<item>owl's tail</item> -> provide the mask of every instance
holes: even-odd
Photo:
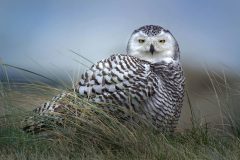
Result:
[[[46,131],[51,130],[55,127],[60,126],[62,126],[62,121],[64,120],[60,117],[53,116],[49,115],[39,116],[41,115],[32,115],[34,116],[27,117],[22,123],[22,129],[27,133],[38,133]]]
[[[22,130],[28,133],[37,133],[49,130],[51,130],[56,127],[63,126],[64,118],[66,117],[65,115],[71,116],[72,115],[76,114],[76,109],[74,108],[74,104],[75,98],[74,94],[70,92],[64,92],[52,98],[52,100],[45,103],[33,110],[33,114],[22,121]]]

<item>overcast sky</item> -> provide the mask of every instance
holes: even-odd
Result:
[[[75,69],[80,65],[73,60],[76,59],[84,63],[90,65],[88,63],[69,51],[69,49],[76,51],[95,62],[114,53],[124,53],[128,39],[134,29],[146,24],[157,24],[170,30],[178,41],[180,45],[181,53],[181,60],[193,66],[198,66],[198,62],[204,60],[209,64],[216,66],[225,65],[240,72],[240,55],[239,51],[240,45],[240,1],[236,0],[203,0],[199,1],[185,0],[121,0],[117,1],[111,0],[88,0],[83,1],[79,0],[42,0],[38,1],[30,0],[0,0],[0,58],[6,63],[40,72],[53,69],[61,71],[65,71]]]

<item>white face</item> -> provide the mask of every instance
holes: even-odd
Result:
[[[153,36],[149,36],[143,32],[141,31],[134,34],[131,37],[128,44],[128,54],[150,62],[153,63],[159,62],[164,60],[168,62],[173,60],[176,51],[176,47],[177,43],[173,36],[169,33],[162,30],[158,35]]]

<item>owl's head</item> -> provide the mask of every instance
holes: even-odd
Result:
[[[178,61],[179,59],[180,54],[178,44],[177,42],[171,33],[167,30],[159,26],[155,25],[148,25],[141,27],[133,32],[130,38],[128,43],[127,50],[128,55],[131,55],[150,62],[153,63],[159,62],[163,60],[170,61],[168,60],[173,60]]]

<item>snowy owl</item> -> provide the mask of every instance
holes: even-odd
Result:
[[[98,62],[85,72],[82,75],[75,87],[75,91],[78,96],[87,98],[90,102],[113,104],[133,110],[151,122],[156,127],[163,131],[174,131],[179,118],[182,106],[184,94],[184,83],[185,79],[183,73],[180,61],[180,52],[178,44],[175,38],[168,30],[156,25],[146,25],[133,31],[127,45],[127,55],[115,54],[105,59]],[[49,114],[58,112],[59,108],[65,107],[70,107],[70,105],[62,104],[61,101],[68,93],[62,93],[49,102],[42,105],[34,110],[37,114]],[[111,104],[107,109],[111,110]],[[25,129],[31,129],[28,125]]]

